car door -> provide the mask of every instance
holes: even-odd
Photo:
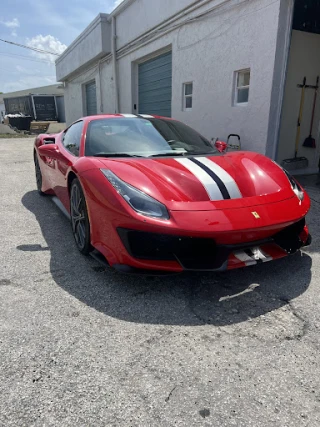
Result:
[[[78,121],[69,127],[64,133],[61,139],[60,145],[60,150],[63,155],[61,159],[57,160],[56,164],[55,173],[55,186],[54,190],[56,194],[67,209],[69,209],[69,199],[67,177],[70,165],[75,163],[80,154],[80,146],[82,137],[83,127],[83,121]]]
[[[56,164],[56,160],[49,156],[39,155],[39,164],[41,168],[42,175],[44,176],[46,185],[46,188],[54,188],[55,172]],[[51,139],[53,138],[44,138],[42,139],[42,143],[43,145],[55,143],[57,142]]]

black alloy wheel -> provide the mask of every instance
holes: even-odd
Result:
[[[80,183],[78,179],[74,179],[71,185],[70,192],[70,210],[72,229],[76,244],[80,252],[85,255],[89,254],[92,250],[90,242],[90,226],[86,204],[85,197]]]
[[[40,167],[38,158],[36,154],[35,153],[34,160],[35,168],[35,172],[36,180],[37,190],[40,195],[45,195],[45,194],[42,190],[42,175]]]

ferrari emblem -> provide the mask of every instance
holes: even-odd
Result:
[[[253,216],[257,219],[260,219],[260,216],[257,212],[253,211],[255,212],[251,212]]]

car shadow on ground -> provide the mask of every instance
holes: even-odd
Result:
[[[84,257],[78,252],[74,242],[69,221],[62,214],[49,197],[42,197],[34,190],[23,195],[22,202],[26,209],[34,214],[38,222],[47,245],[46,247],[38,242],[21,241],[17,249],[34,252],[50,250],[50,271],[43,271],[37,282],[48,280],[52,276],[56,284],[83,303],[109,316],[130,322],[164,325],[196,325],[211,324],[220,326],[238,323],[263,315],[290,303],[290,301],[305,292],[311,282],[312,257],[300,252],[284,259],[256,266],[223,273],[187,273],[179,275],[163,277],[151,277],[123,275],[110,268],[105,269],[90,257]]]

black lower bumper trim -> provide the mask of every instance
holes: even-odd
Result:
[[[91,253],[90,251],[90,256],[94,259],[101,265],[105,268],[110,268],[110,266],[108,262],[104,256],[103,257],[102,253],[95,249]]]
[[[182,236],[170,235],[118,228],[118,233],[127,251],[133,258],[143,260],[166,261],[176,261],[186,270],[218,270],[222,268],[227,260],[231,253],[241,250],[249,250],[253,247],[259,246],[270,243],[275,243],[289,254],[294,253],[305,245],[300,238],[300,233],[304,230],[305,222],[304,218],[271,237],[263,240],[231,245],[217,245],[214,239],[210,238],[198,238]]]
[[[146,269],[141,269],[129,266],[130,265],[120,264],[116,264],[112,266],[115,270],[116,270],[121,273],[128,274],[132,275],[132,274],[148,276],[171,276],[181,274],[181,272],[174,272],[158,270]]]
[[[312,237],[309,233],[307,240],[303,246],[304,247],[310,246],[312,242]]]

